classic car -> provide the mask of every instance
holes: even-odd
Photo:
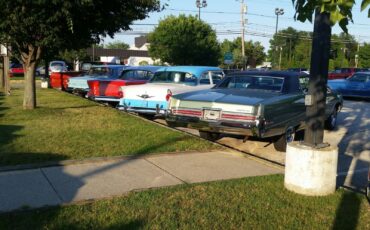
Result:
[[[91,99],[98,101],[103,101],[112,103],[117,104],[119,101],[122,96],[122,91],[119,89],[123,86],[145,84],[153,76],[155,71],[162,67],[160,66],[133,66],[127,68],[123,71],[118,79],[102,79],[88,80],[89,89],[88,96]]]
[[[345,79],[351,76],[355,73],[358,72],[369,71],[369,69],[365,68],[337,68],[333,71],[329,72],[328,77],[329,80],[340,79]]]
[[[222,79],[224,75],[221,69],[217,67],[197,66],[175,66],[171,67],[165,67],[157,70],[152,79],[147,84],[127,87],[121,87],[123,96],[120,100],[118,107],[119,109],[131,112],[135,112],[141,114],[164,115],[168,106],[168,101],[171,96],[180,93],[188,92],[203,89],[209,89],[216,83]]]
[[[337,80],[330,80],[329,79],[328,84],[332,89],[337,91],[343,95],[341,96],[347,97],[351,97],[370,98],[370,72],[358,72],[351,76],[350,78]]]
[[[24,73],[24,69],[22,64],[20,63],[12,63],[10,64],[9,73],[9,77],[17,76],[25,74]]]
[[[99,65],[95,66],[92,66],[88,73],[85,74],[80,77],[69,78],[67,91],[80,94],[80,95],[84,96],[88,93],[89,89],[88,83],[87,82],[88,80],[99,79],[117,79],[121,74],[123,70],[126,66],[122,65]]]
[[[221,133],[241,136],[244,138],[248,138],[252,136],[258,138],[271,138],[274,142],[274,146],[279,151],[285,151],[286,147],[286,143],[295,140],[295,132],[304,128],[304,121],[306,116],[305,97],[306,88],[309,77],[303,73],[284,71],[251,72],[245,71],[246,72],[234,73],[226,76],[221,82],[211,89],[175,95],[171,97],[166,118],[167,123],[171,126],[177,126],[188,127],[198,129],[201,137],[210,140],[217,140]],[[333,92],[328,89],[326,114],[327,118],[326,125],[328,129],[335,129],[337,114],[342,105],[342,97]]]
[[[49,72],[50,74],[54,72],[66,72],[68,69],[66,63],[63,61],[51,61],[49,64]]]
[[[66,72],[52,72],[49,77],[49,85],[51,88],[60,89],[64,91],[67,90],[68,86],[68,83],[70,78],[79,77],[81,76],[82,72],[76,71],[68,71]],[[45,75],[44,80],[48,78]]]

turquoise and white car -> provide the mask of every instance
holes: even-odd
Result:
[[[147,84],[127,87],[125,86],[121,87],[123,97],[119,101],[118,109],[141,114],[164,115],[166,113],[168,106],[168,102],[171,96],[176,94],[211,88],[223,78],[224,74],[221,68],[205,66],[175,66],[171,67],[165,67],[157,70],[152,79]]]
[[[92,66],[88,73],[80,77],[74,77],[69,79],[68,84],[67,91],[80,94],[84,96],[89,91],[88,80],[101,79],[116,79],[120,76],[122,72],[127,66],[121,65],[95,65],[97,66]]]

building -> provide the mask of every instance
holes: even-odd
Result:
[[[92,57],[93,60],[99,59],[99,61],[120,63],[133,66],[144,65],[152,65],[159,60],[153,60],[150,56],[149,58],[148,49],[149,43],[147,43],[147,38],[144,36],[142,36],[135,38],[135,42],[128,50],[118,49],[110,49],[95,47],[88,48],[87,51],[88,55]]]

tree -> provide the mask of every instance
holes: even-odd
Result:
[[[173,65],[217,65],[220,53],[220,49],[215,32],[211,27],[211,26],[200,20],[197,17],[181,15],[177,17],[171,15],[165,19],[160,21],[158,25],[153,32],[148,35],[148,42],[150,43],[149,52],[150,56],[154,59],[161,59],[162,62],[166,62]]]
[[[365,67],[369,68],[370,66],[370,44],[368,43],[364,43],[364,45],[360,48],[359,53],[359,59],[360,65],[361,67]]]
[[[225,39],[221,44],[221,54],[222,54],[219,60],[220,64],[223,65],[224,57],[225,53],[230,52],[234,53],[233,54],[234,64],[229,67],[234,68],[240,68],[246,65],[251,66],[249,67],[254,68],[265,60],[266,56],[263,45],[259,42],[257,42],[249,41],[245,42],[245,48],[246,60],[243,60],[241,49],[241,38],[239,37],[231,41]]]
[[[352,20],[352,10],[355,0],[343,0],[339,1],[335,0],[328,1],[318,0],[292,0],[296,10],[295,18],[303,22],[307,20],[312,21],[312,16],[315,12],[314,25],[314,32],[313,36],[311,62],[309,86],[308,93],[308,97],[311,98],[312,103],[307,106],[306,119],[307,127],[305,131],[305,138],[304,143],[315,148],[319,148],[323,146],[323,133],[325,120],[326,88],[330,51],[331,26],[337,23],[340,25],[344,32],[348,33],[347,28],[348,22]],[[362,10],[366,9],[370,4],[370,0],[362,0],[361,9]],[[370,8],[369,10],[369,18],[370,16]]]
[[[133,20],[144,19],[148,13],[155,10],[159,10],[160,5],[159,0],[113,0],[109,1],[97,0],[80,0],[72,1],[56,0],[52,1],[42,0],[35,1],[17,0],[10,1],[0,1],[0,43],[13,44],[13,49],[19,53],[23,62],[25,70],[25,90],[23,104],[24,109],[32,109],[36,107],[35,86],[35,68],[46,49],[78,49],[90,46],[90,44],[99,43],[101,37],[109,36],[113,37],[114,33],[120,30],[128,30]]]
[[[309,55],[305,54],[305,55],[300,54],[300,61],[296,60],[297,47],[301,44],[300,51],[304,52],[308,50],[302,50],[302,46],[307,45],[307,41],[309,41],[312,37],[310,33],[303,31],[298,31],[291,27],[286,28],[288,29],[281,30],[276,34],[273,37],[270,41],[269,57],[272,62],[272,64],[275,68],[280,65],[282,69],[286,69],[290,67],[304,67],[303,65],[309,62]],[[281,53],[281,64],[280,61],[280,51]]]
[[[123,42],[119,41],[113,41],[115,42],[108,43],[105,47],[105,48],[112,49],[122,49],[127,50],[130,46],[127,44]]]

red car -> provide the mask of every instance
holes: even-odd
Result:
[[[24,72],[23,65],[19,63],[11,63],[9,71],[9,76],[12,77],[18,75],[24,75]]]
[[[83,72],[72,71],[68,71],[66,72],[52,72],[50,76],[50,87],[53,88],[64,90],[66,90],[68,87],[68,82],[69,78],[74,77],[80,76],[82,73]]]
[[[129,67],[123,70],[122,74],[118,79],[112,80],[107,79],[107,80],[102,79],[90,80],[88,81],[89,89],[87,96],[91,99],[98,101],[102,101],[114,104],[117,104],[123,95],[121,90],[120,90],[122,86],[134,85],[143,84],[147,83],[154,74],[157,69],[161,68],[161,66],[138,66],[136,67]]]
[[[364,68],[338,68],[328,74],[328,78],[329,80],[338,79],[345,79],[351,76],[356,72],[369,71],[368,69]]]

